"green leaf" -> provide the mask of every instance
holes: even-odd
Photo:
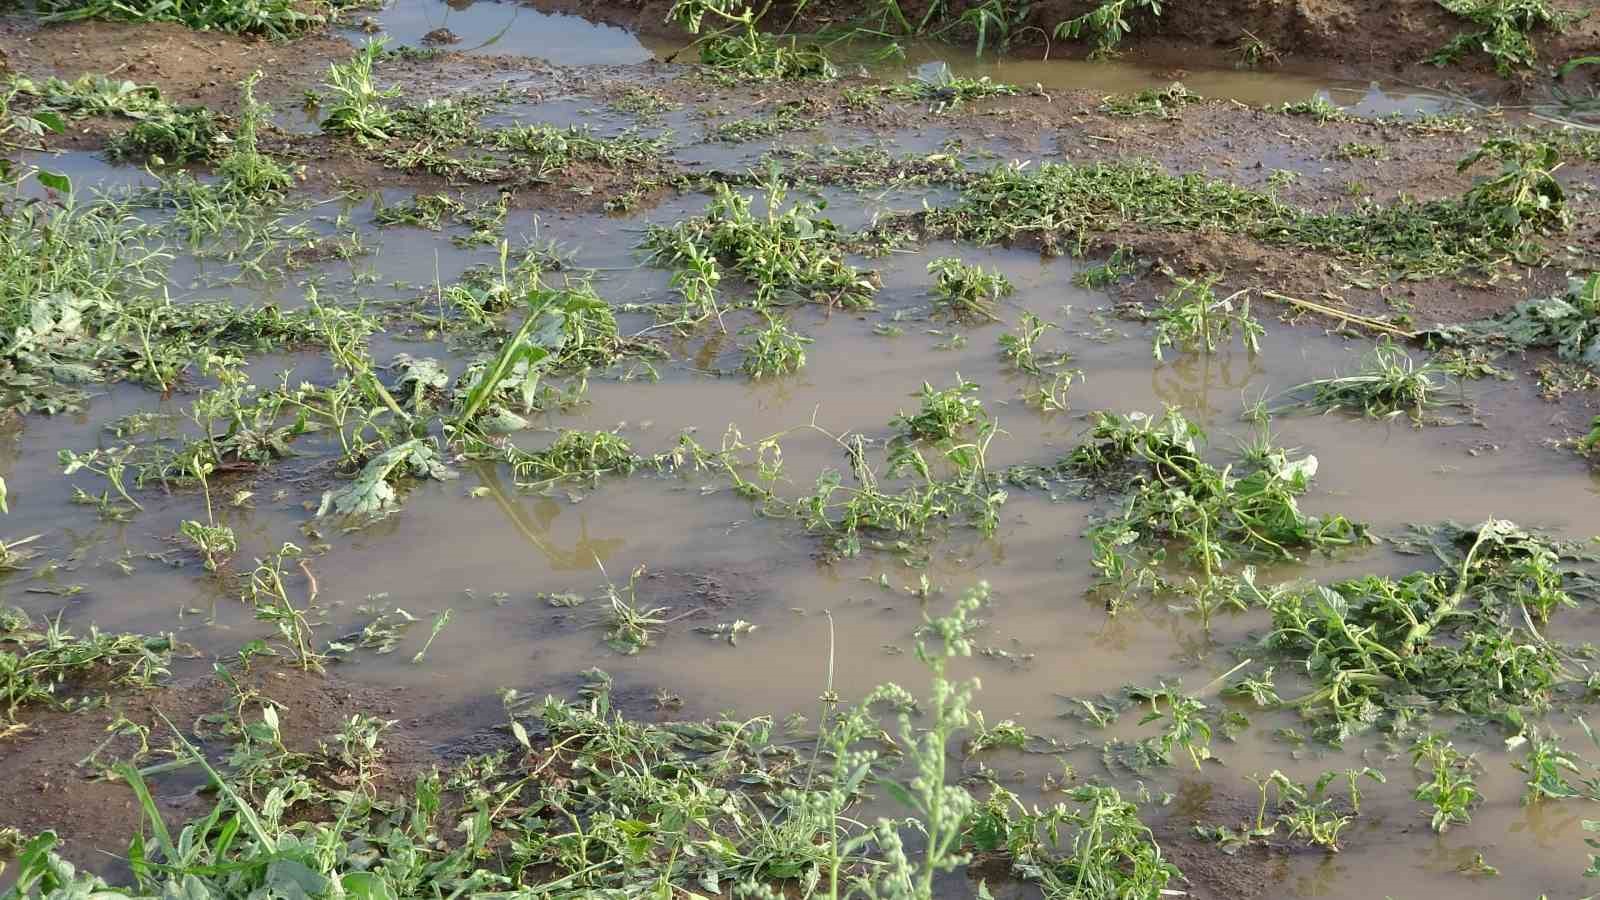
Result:
[[[51,111],[39,111],[32,114],[32,118],[49,131],[59,134],[65,132],[65,123],[58,113]]]
[[[7,501],[8,496],[6,483],[3,477],[0,477],[0,513],[8,514],[9,512]]]
[[[36,173],[36,178],[45,187],[60,193],[70,194],[72,190],[70,178],[66,175],[41,170]]]

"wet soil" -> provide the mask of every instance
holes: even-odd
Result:
[[[176,728],[212,760],[229,745],[217,727],[237,715],[240,702],[233,687],[212,675],[179,677],[167,684],[144,690],[116,689],[105,695],[105,703],[70,711],[30,709],[23,717],[24,727],[0,741],[0,764],[10,775],[0,781],[0,827],[15,827],[27,836],[53,828],[60,838],[63,853],[109,875],[119,874],[115,858],[125,852],[130,838],[145,828],[144,813],[124,782],[101,767],[133,756],[140,742],[134,735],[111,737],[109,726],[123,718],[148,730],[150,747],[156,751],[143,766],[171,760],[162,750],[177,745],[170,728]],[[427,731],[403,720],[408,701],[403,690],[353,685],[329,677],[267,662],[235,677],[240,687],[255,694],[244,706],[253,720],[268,703],[281,711],[284,746],[294,752],[311,752],[338,733],[342,724],[356,713],[399,721],[384,737],[384,761],[374,775],[384,791],[406,784],[432,762]],[[169,826],[175,827],[210,810],[215,800],[203,794],[207,779],[196,766],[151,777],[150,790]]]

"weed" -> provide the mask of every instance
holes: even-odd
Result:
[[[1559,31],[1578,18],[1555,11],[1546,0],[1436,0],[1444,9],[1480,27],[1479,31],[1460,34],[1428,58],[1428,62],[1441,66],[1457,63],[1469,52],[1480,51],[1493,60],[1497,71],[1502,77],[1510,77],[1516,69],[1533,67],[1537,60],[1537,53],[1530,36],[1531,32],[1546,27]]]
[[[1279,107],[1279,112],[1288,115],[1308,117],[1313,119],[1319,124],[1345,120],[1348,116],[1343,108],[1333,103],[1326,95],[1318,94],[1305,101],[1286,102]]]
[[[198,31],[214,30],[242,34],[258,34],[277,40],[285,40],[326,24],[337,4],[329,3],[297,4],[288,0],[120,0],[43,0],[39,7],[47,13],[45,21],[57,22],[103,19],[138,22],[175,22]]]
[[[926,382],[922,385],[920,410],[914,416],[899,412],[891,422],[905,440],[937,442],[955,440],[969,427],[990,418],[978,397],[979,385],[962,379],[958,372],[955,385],[949,388],[936,389]]]
[[[1139,267],[1139,262],[1134,252],[1129,248],[1118,246],[1104,263],[1084,268],[1073,274],[1073,282],[1081,287],[1098,290],[1107,288],[1124,278],[1137,272]]]
[[[1600,274],[1584,278],[1571,278],[1564,294],[1524,301],[1500,316],[1456,326],[1442,327],[1426,334],[1432,340],[1454,346],[1483,346],[1509,350],[1554,349],[1562,360],[1588,365],[1595,355],[1600,328]]]
[[[1339,145],[1334,154],[1335,158],[1346,161],[1361,160],[1377,160],[1386,158],[1387,154],[1383,147],[1378,145],[1356,142],[1347,142]]]
[[[1282,62],[1282,54],[1273,46],[1246,28],[1229,52],[1238,58],[1237,65],[1241,68],[1255,69],[1267,65],[1275,65]]]
[[[998,301],[1014,292],[1014,286],[1004,274],[999,272],[987,272],[977,265],[965,263],[954,257],[941,257],[930,262],[926,271],[935,275],[934,292],[939,299],[939,306],[955,319],[970,321],[997,321],[999,317],[996,310]]]
[[[1439,364],[1432,360],[1418,364],[1405,350],[1388,342],[1376,347],[1364,360],[1356,373],[1311,381],[1289,389],[1284,396],[1310,394],[1296,405],[1323,411],[1342,409],[1375,418],[1390,418],[1404,414],[1409,415],[1413,422],[1420,424],[1427,413],[1445,403],[1441,396],[1451,381]]]
[[[327,113],[320,126],[326,131],[351,137],[364,146],[393,139],[398,123],[386,101],[400,96],[401,90],[398,86],[379,91],[373,84],[372,68],[381,55],[387,39],[381,38],[364,44],[345,63],[331,63],[325,86],[333,98],[326,103]]]
[[[138,121],[128,130],[109,137],[106,146],[107,155],[114,160],[146,162],[155,166],[180,166],[193,162],[209,162],[221,156],[230,141],[219,117],[207,107],[181,107],[163,115],[154,115]]]
[[[735,119],[719,123],[708,135],[710,139],[732,143],[740,143],[776,135],[784,132],[812,128],[817,119],[812,104],[804,100],[780,103],[769,113],[763,116]]]
[[[1410,748],[1413,767],[1419,769],[1426,763],[1430,771],[1430,779],[1419,785],[1415,793],[1415,799],[1432,805],[1431,826],[1435,832],[1442,833],[1455,823],[1471,823],[1470,809],[1483,799],[1476,786],[1474,771],[1477,765],[1474,757],[1461,755],[1451,743],[1438,733],[1430,732],[1419,737]]]
[[[258,149],[257,134],[261,125],[270,119],[271,109],[255,100],[254,87],[263,75],[258,70],[240,82],[241,97],[239,126],[229,150],[217,164],[216,169],[222,184],[221,192],[225,198],[236,202],[261,199],[284,193],[293,184],[294,176],[291,171]]]
[[[1122,42],[1132,32],[1131,17],[1137,15],[1159,18],[1163,11],[1162,0],[1099,0],[1099,5],[1089,12],[1058,24],[1053,31],[1057,39],[1077,39],[1088,37],[1094,43],[1090,58],[1104,58],[1114,55]]]
[[[1287,206],[1270,193],[1261,193],[1197,175],[1173,176],[1154,164],[1044,164],[1031,173],[1019,165],[1002,165],[972,179],[964,188],[962,202],[954,207],[930,210],[919,216],[926,232],[991,244],[1033,237],[1049,252],[1086,249],[1090,233],[1143,224],[1181,231],[1212,229],[1250,236],[1269,244],[1321,251],[1401,273],[1450,274],[1466,268],[1488,269],[1513,259],[1539,259],[1545,253],[1525,235],[1508,234],[1499,222],[1486,221],[1483,204],[1461,200],[1399,201],[1385,208],[1366,203],[1351,212],[1309,213]]]
[[[1274,624],[1264,646],[1300,661],[1315,687],[1309,694],[1286,702],[1319,721],[1318,734],[1334,743],[1375,723],[1387,710],[1399,717],[1420,696],[1448,704],[1453,709],[1473,716],[1520,717],[1520,710],[1543,708],[1562,675],[1561,649],[1533,630],[1534,619],[1572,601],[1568,593],[1585,583],[1561,563],[1562,550],[1504,520],[1489,520],[1473,530],[1449,527],[1426,533],[1427,542],[1450,566],[1441,572],[1419,571],[1397,579],[1368,576],[1306,591],[1284,591],[1267,597]]]
[[[1513,762],[1513,766],[1527,776],[1525,792],[1523,798],[1524,805],[1551,800],[1571,799],[1585,795],[1568,781],[1567,774],[1576,775],[1582,771],[1581,757],[1561,747],[1557,736],[1544,737],[1531,724],[1513,741],[1508,741],[1508,750],[1515,742],[1526,746],[1526,755],[1523,761]]]
[[[1507,235],[1518,235],[1525,232],[1550,233],[1562,231],[1572,223],[1565,205],[1565,191],[1553,174],[1560,166],[1560,149],[1552,142],[1526,142],[1494,137],[1483,142],[1479,148],[1459,162],[1458,171],[1466,171],[1484,159],[1501,162],[1501,172],[1495,176],[1478,178],[1463,200],[1483,221]]]
[[[1133,95],[1114,95],[1103,98],[1099,108],[1101,112],[1114,117],[1128,118],[1135,117],[1150,117],[1169,120],[1179,118],[1181,109],[1186,105],[1203,102],[1204,98],[1190,91],[1180,82],[1175,82],[1164,89],[1148,89]]]
[[[3,709],[1,733],[8,733],[18,724],[17,714],[23,706],[38,704],[65,706],[73,701],[61,695],[90,676],[106,676],[112,684],[148,686],[169,673],[167,667],[174,644],[172,636],[111,635],[92,628],[82,638],[65,629],[59,619],[47,622],[43,630],[37,630],[24,613],[16,609],[0,608],[0,705]]]
[[[1030,312],[1023,311],[1014,331],[1000,335],[998,340],[1003,358],[1018,371],[1036,377],[1042,377],[1046,368],[1062,365],[1071,357],[1064,352],[1058,353],[1052,358],[1041,359],[1037,346],[1039,339],[1049,330],[1058,326],[1044,322]]]
[[[610,106],[617,111],[649,118],[682,108],[682,104],[671,100],[659,92],[641,87],[629,87],[619,96],[611,101]]]
[[[1243,345],[1252,355],[1259,352],[1259,340],[1265,333],[1264,328],[1250,315],[1248,289],[1238,291],[1225,298],[1217,298],[1212,290],[1222,277],[1213,275],[1198,279],[1174,275],[1175,288],[1149,317],[1157,323],[1152,345],[1153,356],[1159,361],[1164,360],[1163,349],[1176,347],[1195,352],[1215,353],[1220,346],[1230,341],[1235,329],[1239,331]],[[1233,302],[1242,296],[1237,307]]]
[[[705,290],[710,287],[703,261],[713,258],[741,273],[755,286],[758,306],[796,299],[849,307],[870,307],[877,285],[875,273],[863,273],[844,261],[845,254],[837,226],[819,215],[819,207],[801,202],[784,208],[785,190],[775,183],[768,186],[765,217],[759,218],[751,212],[751,200],[720,184],[703,217],[680,222],[671,227],[651,226],[643,242],[652,263],[669,265],[698,274],[685,296],[706,299]]]
[[[1155,752],[1169,764],[1173,764],[1173,749],[1181,747],[1198,772],[1202,760],[1211,758],[1209,746],[1213,731],[1202,715],[1206,706],[1195,699],[1164,686],[1158,690],[1138,692],[1133,699],[1148,703],[1150,708],[1140,721],[1141,725],[1157,722],[1164,722],[1161,735],[1148,740]]]
[[[744,348],[744,358],[741,367],[751,378],[759,379],[790,374],[804,367],[806,360],[805,346],[812,343],[812,339],[791,330],[784,319],[769,316],[767,326],[753,331],[755,338],[754,342]]]
[[[307,613],[314,608],[318,594],[316,581],[303,559],[303,551],[296,545],[286,542],[267,559],[258,559],[249,579],[248,593],[244,599],[253,607],[258,620],[273,623],[289,649],[293,660],[303,670],[321,670],[324,656],[312,648],[315,643],[312,625]],[[289,575],[286,567],[296,562],[307,580],[305,608],[297,607],[289,595],[286,579]]]
[[[919,78],[870,88],[850,89],[845,96],[848,104],[853,97],[857,106],[874,97],[887,97],[893,100],[928,103],[931,111],[941,113],[953,110],[973,101],[999,96],[1012,96],[1020,93],[1016,86],[991,80],[988,76],[973,78],[955,75],[947,68],[941,68],[933,79]]]
[[[92,116],[119,116],[137,120],[170,113],[172,109],[162,97],[159,89],[151,85],[142,86],[128,80],[119,81],[91,73],[70,82],[51,76],[41,84],[25,78],[15,80],[12,88],[19,94],[30,96],[40,107],[76,118]]]
[[[832,79],[838,72],[820,48],[802,46],[792,37],[786,41],[756,29],[771,5],[770,1],[758,11],[741,0],[676,0],[667,15],[667,21],[675,22],[695,36],[701,63],[727,79],[757,80],[780,79]],[[707,19],[720,26],[705,30]]]

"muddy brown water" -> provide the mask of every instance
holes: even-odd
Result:
[[[979,645],[1011,654],[961,666],[984,681],[978,704],[991,722],[1012,717],[1036,733],[1070,742],[1142,735],[1133,713],[1104,733],[1067,718],[1064,696],[1093,696],[1173,678],[1195,691],[1241,661],[1232,651],[1266,624],[1261,613],[1224,617],[1207,636],[1193,619],[1149,606],[1111,618],[1084,594],[1093,581],[1084,529],[1106,501],[1013,489],[992,539],[959,527],[928,548],[925,567],[884,552],[832,563],[819,560],[820,541],[793,521],[764,518],[714,476],[644,474],[526,494],[495,466],[463,466],[459,480],[413,488],[402,511],[355,533],[310,520],[321,486],[312,443],[305,458],[254,485],[253,505],[219,512],[240,534],[242,562],[290,541],[317,548],[319,639],[357,631],[378,608],[401,607],[421,619],[396,654],[355,653],[333,671],[353,683],[403,687],[413,717],[491,703],[497,689],[560,690],[591,665],[608,670],[623,689],[674,694],[691,715],[811,713],[827,682],[831,646],[835,689],[852,698],[887,680],[918,690],[926,681],[908,650],[924,606],[913,590],[926,575],[935,611],[981,580],[995,592]],[[1073,285],[1079,261],[937,243],[920,251],[858,262],[884,275],[876,312],[792,310],[791,325],[815,339],[804,372],[759,383],[711,372],[736,365],[746,317],[729,317],[729,330],[673,341],[658,382],[595,377],[580,409],[543,419],[518,441],[537,447],[553,428],[616,429],[643,453],[668,449],[685,428],[711,446],[732,426],[749,441],[784,432],[785,495],[796,496],[845,459],[834,441],[804,425],[883,438],[896,411],[913,409],[918,386],[972,379],[1003,429],[988,454],[991,466],[1056,461],[1083,437],[1089,410],[1180,410],[1206,427],[1218,460],[1247,432],[1239,413],[1254,398],[1357,365],[1371,341],[1270,320],[1263,351],[1151,357],[1149,328],[1111,315],[1111,297]],[[1238,742],[1215,741],[1219,764],[1143,774],[1152,793],[1176,798],[1152,813],[1234,825],[1226,798],[1253,797],[1246,774],[1278,768],[1307,781],[1324,769],[1380,765],[1390,784],[1372,788],[1341,855],[1308,852],[1276,857],[1267,897],[1580,897],[1585,856],[1580,804],[1520,805],[1521,779],[1493,734],[1457,742],[1482,751],[1484,803],[1469,825],[1431,834],[1406,760],[1357,739],[1343,751],[1290,747],[1272,737],[1291,717],[1256,714]],[[0,436],[0,472],[12,489],[4,538],[41,534],[35,547],[56,562],[34,576],[0,576],[0,601],[83,628],[173,632],[204,655],[230,655],[249,639],[271,637],[225,584],[204,574],[173,536],[200,508],[194,496],[143,492],[147,511],[122,524],[70,503],[73,482],[60,475],[56,450],[111,444],[105,424],[137,410],[179,416],[188,400],[121,385],[105,388],[84,415],[32,419]],[[1467,384],[1462,425],[1428,428],[1338,416],[1281,415],[1273,424],[1279,443],[1317,455],[1321,465],[1307,509],[1346,514],[1388,534],[1420,521],[1508,518],[1576,540],[1600,534],[1600,484],[1583,461],[1546,445],[1565,426],[1526,377]],[[180,252],[173,279],[184,295],[293,303],[313,277],[324,296],[383,298],[493,260],[492,248],[461,250],[444,233],[372,227],[370,203],[340,206],[376,254],[295,273],[275,283],[240,285]],[[668,273],[641,267],[635,247],[645,222],[669,222],[701,210],[705,198],[687,195],[631,217],[514,214],[506,237],[557,240],[615,304],[667,299]],[[1086,377],[1072,388],[1070,411],[1044,415],[1024,405],[995,342],[1026,310],[1055,325],[1040,346],[1068,350]],[[926,262],[946,254],[1000,269],[1017,285],[998,325],[957,327],[929,315]],[[595,592],[643,565],[637,599],[679,618],[642,654],[622,657],[602,642],[598,602],[558,609],[540,595]],[[568,25],[522,7],[398,3],[379,19],[394,33],[446,24],[470,42],[510,14],[495,52],[537,52],[513,37]],[[1273,580],[1405,571],[1419,562],[1379,546],[1267,572]],[[1221,73],[1196,90],[1264,102],[1305,97],[1314,84]],[[830,214],[852,228],[890,207],[915,208],[925,194],[827,192]],[[573,33],[580,62],[628,62],[626,41],[594,26]],[[59,161],[84,188],[133,184],[142,174],[71,156]],[[328,377],[327,363],[313,353],[253,360],[257,384],[288,368],[299,377]],[[1058,761],[1000,753],[985,761],[1021,791]],[[442,358],[457,373],[470,361],[439,346],[384,336],[374,341],[379,361],[399,351]],[[1563,640],[1600,640],[1593,610],[1560,612]],[[692,132],[675,149],[711,166],[740,161],[749,150],[699,148]],[[739,619],[758,626],[734,647],[690,630]],[[1097,747],[1063,757],[1083,775],[1108,775],[1131,789],[1134,776],[1102,770]],[[1110,91],[1145,86],[1151,76],[1126,67],[1094,68]],[[435,613],[454,612],[421,664],[410,663]],[[1475,879],[1457,871],[1480,850],[1503,875]],[[1008,81],[1044,81],[1017,63],[992,70]],[[591,119],[579,103],[538,121]],[[302,215],[326,233],[337,209]],[[438,733],[441,747],[463,735]]]

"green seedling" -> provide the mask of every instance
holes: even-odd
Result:
[[[1437,733],[1428,733],[1418,738],[1410,750],[1413,767],[1419,769],[1426,763],[1432,776],[1416,789],[1415,798],[1432,806],[1431,826],[1435,832],[1442,833],[1455,823],[1471,823],[1470,809],[1483,799],[1477,790],[1474,773],[1477,764],[1474,757],[1461,755],[1449,741]]]

